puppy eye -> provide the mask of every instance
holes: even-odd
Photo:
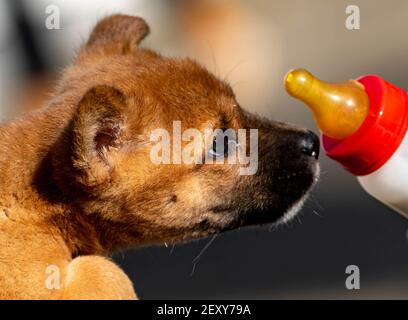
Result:
[[[237,145],[236,141],[225,135],[224,134],[227,129],[223,128],[224,129],[221,129],[223,135],[218,134],[215,138],[214,136],[212,147],[209,151],[209,155],[215,158],[228,157],[230,151],[235,149]]]
[[[210,156],[211,156],[214,158],[218,158],[223,157],[227,154],[224,153],[228,153],[228,148],[225,152],[225,141],[224,144],[224,149],[222,150],[218,147],[217,142],[217,138],[215,137],[214,136],[212,148],[209,151]]]

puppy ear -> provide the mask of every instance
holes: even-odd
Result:
[[[86,50],[101,50],[107,53],[126,53],[137,49],[138,44],[146,37],[149,32],[149,28],[145,21],[141,18],[132,16],[116,14],[117,15],[111,15],[100,20],[94,28],[85,46]]]
[[[72,163],[75,171],[77,172],[75,180],[81,184],[89,187],[96,186],[106,181],[109,177],[112,169],[115,163],[115,156],[123,143],[124,111],[125,113],[126,101],[125,96],[118,90],[112,87],[106,86],[98,86],[89,90],[84,96],[79,103],[77,112],[74,116],[72,122],[71,144],[72,146]]]

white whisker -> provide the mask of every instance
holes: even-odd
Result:
[[[192,276],[194,273],[196,266],[197,263],[204,253],[210,246],[214,241],[217,236],[217,234],[216,234],[212,236],[212,237],[203,248],[196,257],[192,260],[193,266],[190,276]]]

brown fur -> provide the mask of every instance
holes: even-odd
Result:
[[[296,202],[306,194],[316,177],[316,161],[297,156],[287,147],[290,138],[305,131],[258,118],[240,108],[230,87],[189,59],[165,58],[154,52],[139,48],[138,43],[148,34],[148,27],[141,18],[116,15],[105,18],[97,25],[72,66],[66,69],[49,104],[25,118],[0,126],[0,168],[2,176],[0,184],[0,299],[132,299],[136,297],[130,280],[107,256],[119,247],[181,241],[204,236],[242,226],[277,221]],[[171,132],[172,120],[181,120],[183,128],[256,128],[260,129],[259,150],[260,163],[258,173],[253,176],[238,176],[238,165],[154,165],[149,158],[149,133],[156,128],[166,128]],[[60,289],[48,289],[45,284],[49,275],[46,271],[50,265],[58,267],[61,280]],[[289,172],[299,172],[298,178],[290,178]]]

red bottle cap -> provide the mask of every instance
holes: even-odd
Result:
[[[368,75],[357,79],[364,87],[370,102],[370,109],[366,119],[357,131],[347,138],[340,140],[333,139],[324,135],[322,136],[323,146],[328,156],[343,165],[348,171],[357,176],[367,175],[377,170],[390,158],[400,145],[407,131],[408,125],[408,96],[405,91],[389,83],[380,77],[373,75]]]

